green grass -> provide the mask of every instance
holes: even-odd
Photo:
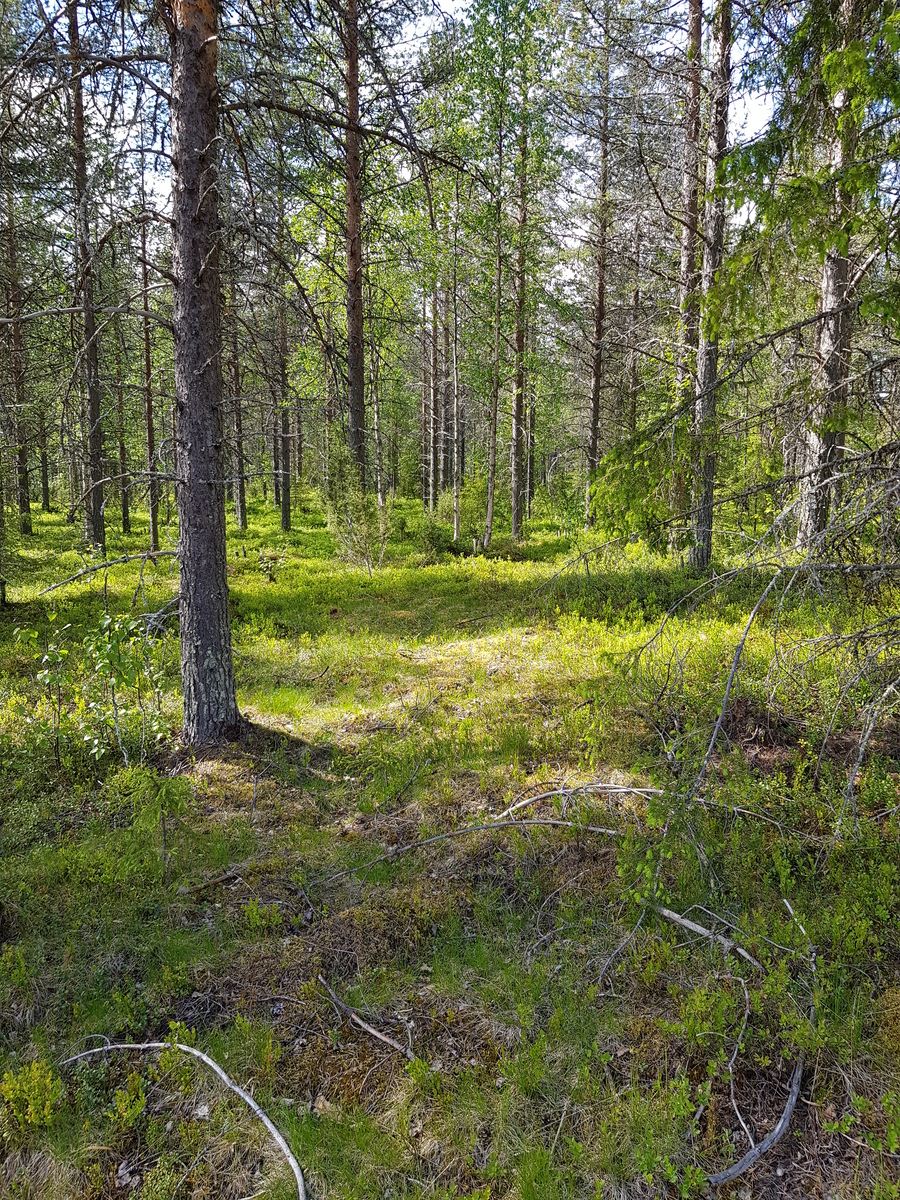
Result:
[[[897,1077],[900,865],[897,770],[889,718],[865,762],[848,816],[843,792],[871,676],[848,686],[853,656],[809,650],[826,623],[859,619],[860,597],[773,598],[749,633],[730,712],[701,804],[684,802],[716,717],[732,656],[764,578],[741,576],[682,605],[655,639],[665,615],[698,581],[636,542],[573,563],[593,539],[559,538],[551,521],[534,520],[523,544],[494,559],[435,552],[435,535],[412,502],[399,502],[383,568],[370,573],[341,559],[316,497],[302,493],[289,535],[258,502],[248,532],[228,531],[239,701],[253,723],[246,742],[194,757],[178,748],[178,650],[171,620],[143,635],[142,614],[163,609],[178,588],[170,560],[125,564],[43,595],[45,589],[86,566],[73,529],[56,516],[40,516],[35,538],[8,555],[11,607],[0,615],[0,1014],[0,1077],[25,1081],[28,1063],[47,1062],[64,1086],[44,1120],[17,1121],[9,1098],[0,1111],[0,1195],[118,1196],[123,1162],[146,1197],[233,1195],[290,1195],[276,1155],[243,1111],[192,1064],[121,1054],[63,1069],[56,1064],[85,1039],[160,1040],[174,1023],[256,1096],[290,1139],[317,1196],[536,1198],[698,1194],[703,1175],[742,1155],[748,1144],[731,1106],[729,1062],[742,1110],[760,1138],[780,1113],[792,1064],[805,1054],[805,1090],[788,1139],[748,1177],[753,1188],[801,1191],[791,1154],[814,1147],[827,1163],[825,1185],[843,1195],[892,1196]],[[532,814],[570,822],[449,838],[399,855],[396,849],[465,824],[485,824],[519,797],[597,779],[663,788],[662,797],[584,795],[540,802]],[[721,914],[760,969],[662,919],[661,904],[710,927]],[[413,1062],[349,1022],[317,981],[320,974],[339,997],[414,1056]],[[141,552],[147,533],[138,521],[131,539],[111,534],[109,557]],[[176,774],[191,781],[186,807],[164,782]],[[883,593],[864,602],[886,613],[897,598]],[[616,840],[587,833],[584,824],[619,828]],[[834,713],[834,749],[816,761]],[[100,625],[104,611],[139,623]],[[119,675],[103,666],[117,652]]]

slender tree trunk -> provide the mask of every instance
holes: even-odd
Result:
[[[272,442],[273,503],[275,507],[280,509],[281,503],[281,478],[280,455],[280,430],[279,405],[277,397],[273,395],[271,410]],[[280,387],[280,377],[278,386]]]
[[[347,304],[348,432],[350,455],[358,470],[361,483],[365,488],[365,390],[361,176],[359,134],[359,89],[358,0],[347,0],[344,25],[345,74],[347,127],[345,139],[347,251]]]
[[[502,119],[498,129],[498,165],[496,207],[495,270],[492,374],[488,437],[488,467],[485,527],[482,539],[482,547],[485,551],[490,545],[493,529],[496,477],[500,375],[502,278],[502,212],[503,138],[504,132]]]
[[[127,535],[131,533],[130,514],[130,480],[128,474],[126,441],[125,435],[124,392],[123,380],[120,376],[117,381],[117,413],[118,435],[118,469],[120,488],[121,516],[122,532]]]
[[[533,397],[529,406],[528,431],[527,476],[526,492],[527,516],[530,520],[532,506],[535,490],[535,440],[536,404]]]
[[[41,499],[42,511],[49,512],[51,507],[49,469],[48,440],[48,434],[45,410],[41,407],[39,414],[39,425],[38,432],[41,492]]]
[[[604,4],[603,20],[603,55],[601,105],[599,203],[596,255],[596,276],[594,326],[591,350],[591,384],[588,450],[588,478],[585,493],[585,522],[592,522],[590,489],[600,463],[601,453],[600,422],[605,363],[604,346],[607,319],[606,304],[607,243],[608,237],[609,145],[609,82],[610,60],[608,21],[608,4]]]
[[[709,301],[723,261],[725,224],[725,199],[717,184],[718,171],[726,153],[730,82],[731,78],[732,0],[719,0],[714,26],[715,54],[711,82],[711,102],[704,219],[702,282],[702,305],[704,320],[701,326],[697,357],[697,385],[693,426],[694,446],[694,484],[690,562],[695,569],[707,570],[711,559],[716,456],[715,449],[718,370],[718,333],[709,316]]]
[[[461,534],[461,526],[460,507],[463,459],[458,346],[458,290],[457,267],[459,206],[458,174],[456,180],[456,209],[454,223],[454,238],[452,276],[452,364],[453,448],[453,486],[454,540],[458,541]]]
[[[453,392],[451,354],[450,311],[450,299],[448,290],[444,287],[442,310],[443,315],[442,324],[443,340],[442,373],[443,391],[441,407],[440,480],[441,493],[449,487],[451,480],[451,465],[453,449],[451,435]]]
[[[526,253],[527,229],[527,175],[528,153],[527,116],[525,116],[519,139],[518,197],[517,234],[514,289],[515,343],[515,385],[513,407],[511,451],[511,536],[515,541],[521,538],[524,512],[525,481],[524,477],[526,389],[525,365]],[[527,110],[527,92],[524,102]]]
[[[224,435],[218,242],[217,131],[217,13],[215,0],[174,0],[171,6],[171,110],[173,181],[173,304],[176,431],[176,491],[179,525],[181,651],[185,741],[191,745],[211,743],[235,734],[240,727],[233,663],[228,599],[222,445]]]
[[[281,528],[283,532],[289,532],[291,527],[291,463],[290,440],[290,406],[288,400],[288,371],[287,318],[284,296],[284,288],[282,283],[279,298],[279,348],[280,400],[279,404],[280,416],[280,488]]]
[[[33,530],[30,503],[27,423],[26,412],[25,350],[21,322],[21,293],[18,264],[17,237],[14,203],[4,154],[2,165],[7,176],[6,199],[7,218],[6,227],[8,313],[11,323],[9,327],[10,357],[15,412],[13,422],[16,439],[16,468],[19,527],[21,535],[30,536]]]
[[[76,256],[84,335],[83,354],[87,399],[89,490],[86,503],[88,528],[91,541],[105,553],[106,546],[103,494],[103,446],[101,416],[102,397],[95,312],[93,263],[89,229],[88,188],[85,124],[82,81],[82,56],[78,20],[78,0],[70,0],[68,7],[69,50],[71,63],[71,85],[73,112],[73,143],[76,243]]]
[[[144,315],[142,320],[144,388],[144,407],[148,471],[148,493],[150,524],[150,549],[156,552],[159,548],[159,484],[156,466],[155,429],[151,335],[149,319],[149,279],[147,253],[146,220],[141,225],[142,275],[142,290]],[[145,202],[142,185],[142,204]]]
[[[633,437],[636,431],[637,398],[640,388],[640,357],[638,347],[638,335],[640,323],[640,270],[641,248],[640,225],[636,221],[634,250],[635,260],[635,279],[632,293],[631,316],[631,345],[629,351],[629,376],[627,430],[629,437]]]
[[[684,124],[684,144],[682,174],[679,291],[679,314],[680,330],[677,366],[678,400],[688,400],[691,395],[691,374],[698,343],[699,327],[699,311],[697,300],[699,277],[697,262],[699,199],[699,152],[701,116],[702,0],[689,0],[686,63],[686,90]]]
[[[820,315],[816,330],[816,358],[812,382],[812,401],[801,434],[798,466],[803,476],[800,487],[796,549],[808,550],[828,526],[832,499],[838,497],[840,490],[839,464],[843,454],[843,434],[837,430],[847,400],[852,338],[852,315],[848,302],[850,298],[850,261],[845,250],[832,246],[827,251],[823,266],[820,296]],[[830,117],[835,130],[830,149],[830,167],[837,182],[834,221],[845,229],[852,215],[854,203],[853,193],[846,183],[846,172],[855,159],[858,130],[857,120],[851,118],[850,97],[844,90],[833,99]],[[854,36],[854,0],[842,0],[843,47],[850,46]]]
[[[377,502],[380,508],[384,508],[386,503],[384,472],[383,438],[381,420],[381,412],[379,392],[379,364],[377,350],[374,338],[370,341],[370,377],[372,404],[373,431],[375,451],[375,475]]]
[[[231,270],[229,285],[229,308],[230,358],[232,405],[232,420],[234,440],[234,469],[235,475],[233,496],[235,521],[240,530],[247,529],[246,484],[246,463],[243,437],[242,382],[237,313],[237,291],[234,268]]]
[[[438,294],[436,286],[432,293],[431,306],[431,325],[430,348],[431,355],[430,378],[430,437],[429,458],[430,478],[429,507],[433,512],[436,508],[439,494],[440,472],[440,457],[441,391],[438,370]]]
[[[428,345],[426,295],[423,289],[422,304],[421,345],[422,363],[421,434],[421,494],[423,510],[427,512],[429,505],[430,483],[429,390]]]
[[[295,407],[296,446],[294,455],[295,477],[298,485],[302,485],[303,473],[304,445],[303,434],[303,423],[302,404],[299,395],[296,400]]]

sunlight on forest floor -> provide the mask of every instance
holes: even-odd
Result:
[[[770,606],[750,633],[735,695],[699,803],[685,804],[759,580],[724,586],[679,615],[640,657],[669,607],[697,582],[638,544],[598,554],[589,571],[565,565],[592,544],[533,527],[519,560],[430,557],[417,548],[414,505],[380,572],[337,562],[319,508],[307,497],[296,532],[282,536],[260,508],[249,533],[229,535],[239,699],[250,722],[244,742],[195,756],[178,749],[177,643],[162,614],[150,652],[134,631],[96,633],[106,597],[112,615],[160,610],[175,594],[172,560],[126,564],[39,598],[42,588],[89,565],[72,550],[72,531],[52,518],[21,565],[0,630],[2,768],[7,799],[0,843],[0,1130],[4,1195],[288,1197],[281,1163],[241,1106],[184,1059],[123,1054],[57,1066],[86,1037],[138,1042],[175,1036],[201,1047],[253,1094],[288,1137],[316,1197],[558,1198],[702,1194],[705,1178],[764,1137],[781,1114],[798,1054],[805,1055],[804,1091],[787,1136],[747,1177],[747,1195],[895,1196],[900,1122],[897,734],[888,724],[856,781],[854,828],[843,813],[859,697],[846,692],[842,662],[805,647],[823,617],[821,600]],[[735,940],[759,967],[661,917],[663,906]],[[469,833],[527,797],[561,790],[515,812],[517,824]],[[644,791],[590,792],[593,780]],[[837,704],[832,748],[816,761]],[[110,558],[141,546],[141,529]]]

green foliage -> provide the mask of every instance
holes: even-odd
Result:
[[[125,1087],[116,1090],[109,1115],[115,1124],[125,1131],[131,1130],[143,1118],[147,1103],[144,1078],[139,1071],[131,1071],[127,1078]]]
[[[13,1128],[23,1133],[31,1129],[45,1128],[53,1124],[57,1118],[64,1091],[64,1084],[47,1062],[41,1059],[36,1059],[21,1067],[18,1071],[7,1071],[0,1082],[0,1097],[4,1103],[0,1115],[0,1132],[6,1140],[11,1136]]]

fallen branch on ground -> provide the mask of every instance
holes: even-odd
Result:
[[[208,889],[229,881],[238,877],[242,868],[236,868],[230,870],[211,879],[189,887],[182,886],[177,889],[177,895],[189,895],[199,893]]]
[[[733,940],[715,932],[666,908],[653,906],[653,911],[667,920],[699,935],[715,941],[722,945],[727,952],[733,951],[750,963],[758,970],[762,969],[761,963],[740,946]]]
[[[317,977],[318,981],[326,991],[334,1004],[351,1022],[378,1040],[386,1044],[404,1056],[410,1061],[414,1060],[415,1056],[411,1049],[403,1046],[392,1038],[376,1029],[363,1020],[358,1013],[339,999],[320,973]]]
[[[724,1171],[707,1176],[708,1184],[718,1186],[730,1182],[746,1172],[778,1142],[787,1130],[799,1096],[803,1065],[803,1057],[801,1053],[796,1065],[791,1082],[787,1104],[779,1120],[771,1132],[736,1163]]]
[[[646,796],[655,796],[664,794],[662,789],[629,786],[596,782],[571,788],[557,789],[525,798],[513,804],[497,816],[499,821],[522,808],[542,800],[558,797],[570,798],[582,794],[600,793],[605,794],[630,794]]]
[[[80,1052],[60,1063],[61,1068],[90,1056],[117,1051],[127,1051],[144,1053],[176,1049],[203,1062],[223,1083],[247,1105],[264,1126],[288,1162],[297,1184],[298,1200],[308,1200],[303,1173],[286,1140],[268,1116],[250,1095],[232,1080],[212,1058],[194,1047],[172,1041],[162,1042],[107,1044]]]

